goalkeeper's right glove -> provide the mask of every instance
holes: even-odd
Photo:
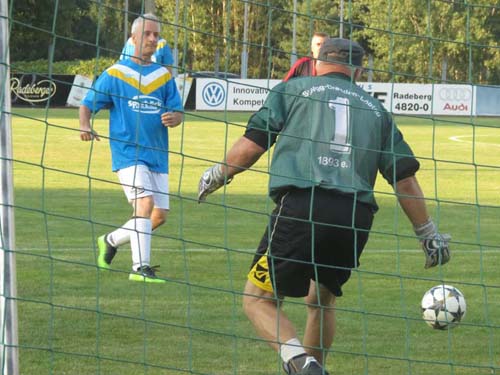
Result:
[[[419,239],[426,257],[425,268],[433,267],[439,264],[444,265],[449,261],[451,256],[449,246],[449,242],[452,237],[448,234],[439,234],[435,225],[430,217],[427,222],[419,226],[414,228],[415,233]]]
[[[215,191],[226,184],[229,184],[232,180],[232,178],[227,178],[222,171],[222,167],[221,164],[216,164],[209,168],[204,172],[199,181],[198,192],[198,203],[205,201],[207,195]]]

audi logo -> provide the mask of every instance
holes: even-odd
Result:
[[[466,101],[470,100],[472,96],[471,89],[467,88],[457,87],[446,87],[439,90],[438,94],[441,100],[446,101]]]
[[[202,91],[202,97],[205,103],[209,106],[214,107],[219,105],[223,103],[225,98],[225,92],[224,87],[220,84],[215,82],[211,82],[204,87]]]

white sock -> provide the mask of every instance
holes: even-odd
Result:
[[[130,242],[131,229],[130,229],[126,226],[129,225],[130,221],[129,219],[129,221],[122,226],[123,227],[118,228],[112,232],[107,235],[107,240],[112,246],[117,247],[118,247],[127,243]]]
[[[129,228],[130,241],[132,256],[132,267],[134,271],[143,266],[150,265],[151,236],[152,228],[152,224],[149,218],[136,217],[128,221],[123,227]]]
[[[107,240],[109,244],[115,247],[118,247],[130,242],[130,236],[134,227],[133,226],[127,227],[127,225],[131,222],[129,221],[121,227],[111,232],[107,235]]]
[[[306,353],[298,338],[292,338],[285,343],[280,346],[280,353],[282,360],[286,363],[291,359],[299,355],[304,354]]]

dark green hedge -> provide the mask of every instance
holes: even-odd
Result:
[[[11,61],[11,73],[18,73],[59,74],[63,74],[74,75],[79,74],[92,78],[99,74],[117,61],[115,59],[102,57],[98,59],[86,60],[63,61],[51,63],[49,71],[49,65],[47,60],[38,60],[26,62],[21,62]]]

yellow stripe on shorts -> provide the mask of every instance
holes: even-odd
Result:
[[[250,271],[247,276],[248,280],[261,289],[268,292],[273,292],[273,288],[270,275],[269,270],[267,259],[267,252],[261,256],[259,260],[255,264]]]

